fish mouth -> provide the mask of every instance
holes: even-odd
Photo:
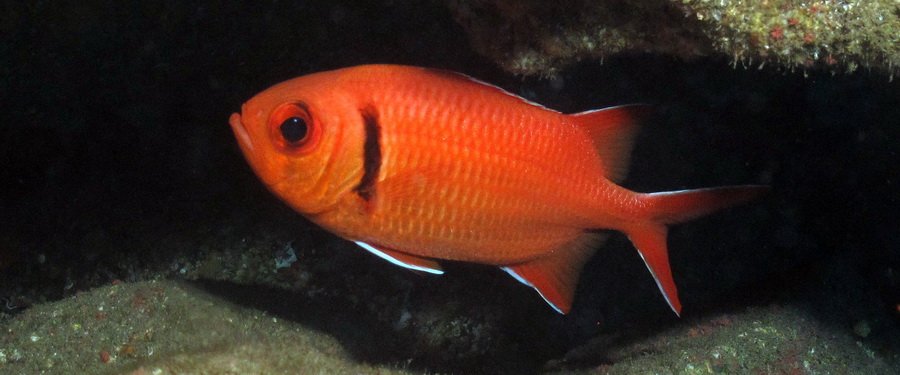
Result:
[[[254,147],[251,139],[248,133],[241,120],[241,115],[238,113],[234,113],[229,117],[229,122],[234,133],[240,144],[244,147],[249,151],[253,151]]]

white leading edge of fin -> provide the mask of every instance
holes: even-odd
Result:
[[[395,265],[409,269],[425,272],[433,274],[440,275],[444,273],[444,271],[439,269],[434,269],[422,267],[406,263],[394,258],[378,249],[366,243],[359,241],[354,241],[357,245],[379,257],[386,260]]]
[[[560,112],[550,108],[548,108],[543,105],[539,103],[534,102],[523,97],[519,95],[513,93],[503,88],[498,86],[481,80],[462,73],[454,72],[449,72],[452,73],[481,85],[482,85],[499,90],[502,93],[517,99],[529,105],[553,112],[560,113]]]
[[[637,106],[646,105],[642,103],[634,103],[630,104],[617,105],[603,108],[587,110],[581,112],[573,113],[572,116],[578,116],[587,115],[598,112],[609,110],[613,110],[625,107]]]
[[[521,283],[530,287],[537,291],[541,298],[557,312],[563,314],[562,310],[552,303],[543,295],[539,289],[533,286],[530,282],[518,275],[515,271],[508,267],[499,267],[506,272],[515,279]]]
[[[644,257],[641,251],[637,251],[638,253],[656,283],[658,288],[672,311],[676,314],[676,316],[680,317],[680,313],[676,310],[674,306],[670,300],[668,295],[659,280],[656,274]]]

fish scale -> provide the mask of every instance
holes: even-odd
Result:
[[[656,193],[637,193],[617,185],[626,169],[643,106],[622,106],[567,115],[543,107],[488,84],[453,72],[394,65],[368,65],[306,75],[276,85],[251,98],[229,121],[248,163],[274,194],[315,223],[398,266],[441,275],[440,259],[497,265],[520,282],[534,288],[558,313],[569,312],[580,272],[603,238],[596,230],[609,229],[623,232],[633,242],[672,310],[680,314],[681,306],[668,260],[667,226],[750,200],[765,191],[766,187],[748,185]]]
[[[481,140],[480,142],[462,142],[448,147],[448,142],[437,140],[429,134],[421,136],[409,135],[412,139],[409,144],[402,144],[406,137],[402,138],[398,135],[396,141],[391,137],[392,133],[412,134],[418,129],[425,129],[427,134],[439,129],[453,127],[452,123],[433,122],[421,127],[414,121],[405,121],[401,119],[385,118],[384,127],[386,138],[385,149],[388,156],[393,149],[431,150],[436,149],[443,151],[433,156],[467,161],[467,169],[475,167],[483,169],[482,174],[465,176],[467,179],[478,180],[481,186],[495,185],[513,174],[508,170],[522,170],[529,165],[543,170],[552,167],[546,155],[553,155],[556,150],[548,149],[549,143],[532,142],[533,147],[519,139],[509,137],[509,134],[519,134],[519,132],[509,132],[510,126],[499,126],[481,127],[485,130],[482,134],[466,131],[471,137],[462,138]],[[587,187],[587,178],[582,174],[576,174],[566,181],[561,181],[570,175],[556,174],[548,174],[544,176],[530,176],[526,173],[517,176],[532,177],[530,182],[520,179],[510,183],[506,188],[545,189],[549,186],[563,184],[570,186],[580,184],[582,188]],[[406,169],[430,168],[427,166],[399,164],[390,170],[401,172]],[[550,134],[544,137],[532,137],[531,141],[556,137],[558,134]],[[466,108],[470,106],[462,103],[460,112],[473,113]],[[402,160],[421,160],[421,157],[408,157],[398,156]],[[603,177],[596,174],[592,180],[596,183]],[[508,145],[491,149],[488,144]],[[476,119],[471,123],[486,123],[486,120]],[[405,123],[410,125],[404,129],[397,123]],[[528,157],[536,154],[544,155],[544,158]],[[509,152],[523,149],[529,151],[516,153]],[[459,156],[460,150],[465,150],[465,155]],[[391,164],[390,157],[387,156],[386,164]],[[517,143],[519,147],[509,147]],[[461,184],[469,182],[464,179]]]

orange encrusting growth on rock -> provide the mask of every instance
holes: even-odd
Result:
[[[615,184],[623,179],[637,126],[634,118],[644,107],[627,106],[567,115],[539,106],[495,87],[456,73],[405,66],[369,65],[307,75],[270,87],[243,105],[242,113],[232,115],[230,122],[246,158],[263,182],[289,205],[323,227],[396,264],[432,273],[441,273],[439,259],[498,265],[522,282],[535,288],[557,311],[568,313],[581,267],[600,243],[599,228],[624,232],[637,247],[675,313],[682,309],[668,263],[665,226],[751,199],[765,189],[756,185],[648,194],[635,193]]]

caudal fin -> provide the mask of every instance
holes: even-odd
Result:
[[[681,306],[669,263],[666,239],[667,235],[667,224],[679,223],[705,215],[721,209],[749,201],[768,190],[767,186],[745,185],[645,194],[640,197],[648,209],[647,221],[626,229],[626,234],[637,249],[669,305],[676,314],[680,316]]]
[[[769,186],[759,185],[741,185],[676,191],[644,194],[642,198],[650,209],[651,220],[664,224],[672,224],[679,223],[703,216],[725,208],[737,205],[751,200],[769,190]]]

